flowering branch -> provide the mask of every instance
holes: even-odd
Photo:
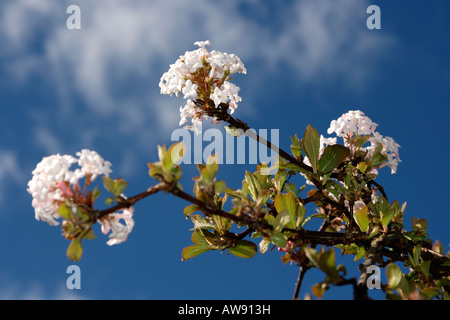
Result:
[[[237,55],[207,50],[208,40],[194,43],[200,48],[184,53],[163,75],[160,82],[161,94],[177,95],[181,93],[186,101],[185,106],[180,108],[180,126],[191,120],[185,128],[198,133],[200,122],[209,119],[214,123],[228,122],[227,132],[234,135],[244,134],[271,149],[281,156],[275,166],[276,172],[271,173],[266,164],[259,164],[255,173],[246,171],[241,189],[227,188],[225,181],[217,179],[218,159],[212,155],[205,164],[198,164],[199,176],[195,177],[193,195],[183,191],[180,181],[182,170],[179,164],[185,153],[185,144],[178,143],[168,147],[158,146],[159,161],[149,164],[149,175],[160,182],[133,197],[124,196],[128,181],[109,177],[111,164],[94,151],[84,149],[75,157],[68,155],[55,155],[45,158],[38,164],[28,185],[28,192],[32,195],[36,218],[57,226],[62,219],[63,234],[70,242],[66,255],[75,262],[82,256],[82,241],[95,238],[92,226],[98,222],[103,234],[109,234],[108,246],[125,242],[134,225],[134,204],[162,190],[190,203],[183,211],[194,223],[193,244],[183,249],[181,259],[186,260],[211,250],[224,250],[238,257],[252,258],[258,250],[263,254],[272,246],[285,253],[281,261],[297,264],[300,268],[293,299],[298,297],[305,274],[311,268],[321,269],[326,279],[312,287],[312,293],[320,299],[330,285],[353,285],[355,299],[367,299],[368,267],[374,265],[387,268],[388,283],[381,286],[388,298],[415,299],[447,299],[450,285],[450,260],[439,241],[433,242],[428,237],[426,219],[412,218],[413,230],[407,231],[404,225],[405,204],[401,207],[398,201],[390,202],[383,187],[375,181],[380,168],[389,167],[394,174],[400,161],[399,151],[400,146],[391,138],[382,136],[376,129],[378,125],[360,111],[351,111],[332,121],[327,132],[337,136],[326,138],[309,124],[301,139],[292,136],[291,153],[280,148],[250,129],[248,124],[232,116],[242,98],[238,95],[240,88],[231,82],[231,74],[246,73],[244,65]],[[355,261],[364,258],[359,279],[345,279],[345,267],[336,265],[335,249],[355,256]],[[109,196],[104,199],[109,208],[101,210],[95,209],[96,202],[102,191],[94,182],[99,175]],[[311,187],[306,196],[300,196],[305,186],[299,188],[288,180],[296,174],[302,175]],[[312,219],[322,219],[322,224],[318,231],[307,230],[306,226]],[[318,207],[316,213],[307,215],[305,206],[309,202]],[[404,274],[396,263],[402,263],[411,270],[408,274]],[[232,226],[247,228],[238,234],[231,231]],[[226,202],[231,199],[230,210],[225,210]],[[336,143],[338,138],[342,138],[343,144]],[[258,247],[253,241],[260,238]]]

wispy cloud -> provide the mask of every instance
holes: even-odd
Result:
[[[25,286],[15,282],[9,281],[2,284],[0,291],[0,300],[80,300],[87,299],[82,295],[75,291],[70,290],[65,287],[60,287],[55,289],[49,293],[48,290],[44,290],[44,286],[41,284],[36,282],[29,284]]]
[[[71,2],[44,0],[38,1],[20,0],[0,3],[0,39],[4,44],[0,50],[0,57],[8,58],[8,66],[1,66],[22,86],[30,73],[36,74],[58,93],[61,105],[53,109],[60,122],[67,124],[65,130],[75,132],[90,128],[89,133],[79,137],[81,143],[93,143],[103,130],[116,131],[138,147],[161,135],[165,136],[178,126],[178,108],[183,102],[159,96],[159,77],[177,57],[185,51],[194,49],[193,41],[210,39],[215,49],[236,53],[245,61],[256,61],[267,69],[267,78],[281,67],[290,69],[297,78],[291,80],[317,84],[335,82],[347,82],[352,89],[374,70],[379,54],[393,41],[377,33],[367,33],[365,25],[367,1],[344,0],[302,1],[281,1],[277,10],[271,10],[271,5],[264,1],[237,1],[220,3],[203,0],[192,2],[172,0],[156,1],[82,0]],[[35,132],[44,151],[54,151],[61,147],[52,131],[43,129],[49,122],[36,122]],[[65,25],[66,8],[71,3],[81,7],[82,30],[68,30]],[[263,81],[249,73],[246,78],[249,83]],[[249,99],[260,94],[260,90],[252,93],[246,90]],[[268,18],[278,23],[267,23]],[[94,127],[92,119],[99,125]]]

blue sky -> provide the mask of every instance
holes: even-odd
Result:
[[[139,1],[100,0],[96,1],[19,0],[0,3],[0,223],[0,299],[291,299],[298,271],[295,265],[283,265],[277,250],[245,260],[214,251],[182,263],[180,250],[191,244],[191,222],[182,215],[186,202],[160,193],[135,205],[136,225],[127,242],[113,247],[106,246],[107,237],[96,228],[97,239],[85,242],[83,259],[76,264],[81,268],[82,290],[68,290],[66,268],[73,263],[64,256],[68,243],[61,235],[61,229],[36,220],[26,185],[36,164],[45,156],[56,153],[72,154],[84,148],[94,149],[113,164],[113,176],[129,180],[128,195],[137,194],[156,182],[147,176],[147,162],[156,161],[158,144],[170,144],[171,133],[178,128],[180,99],[160,95],[158,85],[161,75],[185,51],[194,49],[193,42],[209,39],[213,49],[237,54],[247,67],[247,75],[237,75],[234,80],[241,88],[240,95],[243,99],[234,115],[257,129],[279,129],[281,148],[289,149],[291,135],[301,135],[309,122],[325,135],[330,122],[349,110],[361,110],[376,123],[381,134],[393,137],[400,145],[400,164],[396,175],[382,169],[379,178],[391,200],[407,201],[406,225],[410,226],[410,217],[426,218],[429,223],[429,234],[449,249],[448,158],[448,130],[450,98],[450,5],[448,1],[362,1],[358,0],[284,1]],[[254,165],[222,165],[218,176],[236,189],[242,180],[244,169],[254,171]],[[81,7],[81,30],[68,30],[66,9],[71,3]],[[373,3],[381,8],[381,30],[368,30],[366,8]],[[333,288],[325,293],[324,299],[351,298],[351,288]],[[321,273],[310,272],[299,296],[304,297],[314,283],[324,280]],[[195,165],[185,165],[183,181],[186,191],[192,188],[191,178],[197,173]],[[346,257],[338,257],[339,263],[346,263],[349,275],[353,266]],[[370,292],[375,297],[381,297],[379,292]]]

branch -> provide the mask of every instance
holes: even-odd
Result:
[[[149,196],[165,189],[167,184],[163,183],[160,183],[156,185],[149,188],[145,191],[132,197],[126,199],[122,199],[117,205],[111,207],[100,211],[96,210],[94,211],[95,221],[107,215],[115,212],[122,209],[131,207],[133,205],[137,202]]]

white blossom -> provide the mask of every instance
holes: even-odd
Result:
[[[378,132],[374,130],[379,126],[375,123],[361,111],[357,110],[355,111],[349,111],[336,120],[331,121],[330,126],[327,131],[329,134],[334,133],[339,137],[343,138],[345,146],[349,146],[348,140],[356,134],[361,136],[366,135],[370,136],[369,141],[371,145],[361,149],[367,151],[367,157],[369,158],[373,156],[379,143],[382,145],[381,153],[387,157],[387,160],[378,167],[380,168],[386,166],[391,167],[391,174],[396,173],[399,161],[400,162],[399,152],[400,145],[395,142],[391,137],[384,137]],[[378,174],[378,171],[374,168],[371,173]]]
[[[35,215],[36,219],[48,222],[51,225],[59,225],[56,220],[60,218],[58,211],[59,205],[64,201],[65,197],[73,194],[67,185],[79,188],[79,180],[83,178],[88,174],[91,176],[91,182],[96,176],[104,174],[108,175],[111,171],[109,162],[105,161],[94,151],[85,149],[77,153],[80,158],[76,158],[70,155],[62,155],[58,154],[45,157],[38,163],[36,167],[32,172],[32,178],[28,183],[27,191],[32,195],[32,205],[35,210]],[[81,167],[74,170],[70,168],[77,163]]]
[[[204,103],[207,99],[212,99],[216,108],[222,103],[227,103],[229,108],[229,112],[233,113],[242,99],[238,94],[240,88],[234,84],[229,82],[228,76],[235,73],[247,73],[244,65],[238,56],[214,50],[210,52],[205,48],[212,43],[208,41],[198,41],[193,44],[200,48],[193,51],[188,51],[179,57],[175,63],[170,65],[169,70],[162,75],[159,85],[161,90],[161,94],[174,95],[178,97],[181,92],[187,101],[185,106],[180,108],[180,125],[185,125],[190,117],[193,124],[184,126],[184,128],[198,132],[199,130],[197,126],[204,120],[209,118],[205,113],[201,105],[197,105],[193,102],[198,99]],[[198,70],[207,67],[209,73],[196,78]],[[221,122],[213,117],[212,122]],[[198,91],[200,86],[203,91]]]
[[[121,243],[127,240],[128,234],[133,230],[135,222],[134,223],[133,217],[134,207],[128,207],[130,208],[123,209],[121,214],[118,212],[107,215],[103,217],[98,220],[101,225],[102,225],[101,229],[104,234],[108,234],[111,230],[107,244],[111,246]],[[125,224],[121,224],[120,220],[124,220]]]
[[[356,133],[360,135],[369,135],[374,133],[376,128],[378,124],[372,122],[370,118],[366,116],[362,111],[357,110],[355,111],[350,111],[344,114],[339,118],[331,122],[328,130],[328,134],[335,133],[339,137],[346,139],[352,137],[352,135]]]

